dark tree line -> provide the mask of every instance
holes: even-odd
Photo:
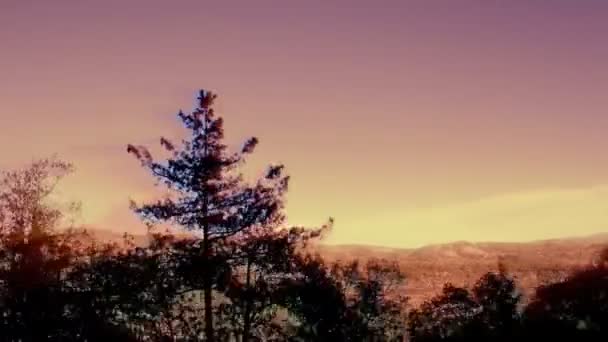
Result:
[[[257,144],[257,138],[249,138],[238,152],[229,152],[223,141],[223,120],[213,112],[214,94],[201,90],[197,107],[190,113],[179,112],[179,117],[189,134],[179,145],[161,137],[160,142],[168,158],[157,161],[145,147],[131,145],[127,148],[158,181],[168,194],[157,201],[141,205],[133,204],[133,209],[148,224],[168,223],[190,233],[186,234],[154,233],[148,245],[137,245],[126,237],[124,242],[113,244],[96,242],[84,231],[70,228],[69,211],[76,206],[58,204],[52,197],[55,184],[72,169],[70,165],[53,159],[35,162],[25,169],[4,173],[0,179],[0,341],[416,341],[534,341],[565,338],[574,341],[605,341],[608,336],[608,251],[596,263],[557,283],[539,287],[534,297],[524,304],[515,281],[504,268],[484,275],[470,290],[446,284],[442,293],[415,308],[409,308],[403,286],[405,279],[397,264],[384,260],[329,264],[306,248],[319,239],[332,222],[315,229],[285,226],[284,198],[289,182],[282,165],[273,165],[255,182],[246,181],[239,171]]]
[[[428,301],[409,313],[408,322],[408,330],[410,341],[608,341],[608,249],[606,249],[597,263],[575,271],[565,279],[551,284],[539,286],[530,300],[526,303],[522,302],[514,280],[503,271],[485,274],[471,290],[446,284],[441,294]]]

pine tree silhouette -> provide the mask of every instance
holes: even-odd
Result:
[[[174,196],[156,202],[135,207],[135,211],[145,220],[151,222],[171,222],[190,230],[194,230],[202,235],[200,269],[203,275],[202,284],[204,303],[205,333],[207,341],[214,341],[213,308],[213,265],[210,261],[227,239],[245,231],[260,226],[264,226],[277,219],[276,214],[282,207],[282,195],[287,186],[288,178],[282,175],[283,166],[270,166],[264,178],[253,185],[246,184],[237,169],[244,163],[245,155],[252,153],[258,141],[255,137],[248,139],[239,152],[229,153],[224,145],[223,120],[215,115],[212,105],[217,95],[201,89],[198,106],[190,115],[180,111],[178,115],[184,125],[190,132],[190,137],[177,146],[163,137],[160,144],[172,155],[165,162],[155,162],[146,147],[129,145],[126,149],[138,158],[146,168],[173,192]]]

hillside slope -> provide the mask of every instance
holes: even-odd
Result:
[[[416,304],[440,292],[444,284],[448,282],[460,286],[472,286],[479,277],[489,271],[497,270],[499,262],[506,266],[507,271],[515,277],[524,295],[529,297],[536,286],[562,278],[575,268],[592,262],[602,248],[608,244],[608,233],[586,237],[550,240],[521,243],[484,243],[458,242],[436,245],[431,245],[415,249],[392,249],[380,247],[358,246],[319,246],[317,251],[329,261],[347,261],[357,258],[363,261],[373,258],[382,258],[390,260],[396,260],[407,277],[406,291],[412,303]]]

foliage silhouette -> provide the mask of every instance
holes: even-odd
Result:
[[[244,163],[244,157],[253,152],[258,141],[255,137],[247,140],[240,151],[236,153],[228,153],[224,144],[223,119],[215,115],[213,105],[216,95],[201,89],[198,106],[192,113],[186,114],[180,111],[178,115],[186,129],[190,130],[190,137],[177,146],[165,138],[160,138],[160,143],[171,156],[164,162],[155,162],[146,147],[129,145],[127,151],[135,155],[150,172],[170,189],[172,196],[156,202],[135,207],[135,211],[145,220],[151,223],[162,222],[170,222],[191,230],[195,230],[202,235],[201,251],[197,266],[202,276],[200,280],[204,298],[205,336],[208,341],[214,341],[213,309],[213,276],[215,264],[211,260],[217,255],[221,254],[220,248],[227,244],[225,240],[247,234],[247,230],[259,227],[276,226],[282,222],[283,194],[287,188],[288,177],[283,176],[283,167],[279,165],[269,167],[267,173],[253,185],[247,184],[237,169]]]
[[[284,290],[289,311],[295,319],[293,326],[293,335],[290,339],[300,341],[400,341],[404,334],[404,317],[403,312],[405,299],[392,291],[404,280],[396,265],[374,259],[361,268],[356,262],[349,264],[335,264],[328,267],[319,256],[303,255],[294,259],[294,277],[287,282]]]
[[[473,296],[481,310],[479,314],[476,318],[480,327],[483,327],[480,337],[485,337],[486,340],[499,341],[509,341],[519,336],[520,332],[520,324],[521,318],[518,310],[522,299],[514,280],[506,272],[503,265],[499,265],[499,273],[490,272],[481,277],[472,289]]]
[[[420,307],[409,313],[408,332],[411,341],[510,341],[516,338],[520,332],[519,326],[520,318],[518,311],[520,296],[512,279],[502,270],[497,273],[488,273],[481,277],[470,292],[464,288],[456,287],[450,284],[445,285],[442,294],[424,303]]]
[[[531,340],[540,338],[585,341],[607,341],[608,334],[608,248],[602,252],[598,263],[573,272],[568,278],[555,283],[539,287],[533,299],[526,308],[525,313],[526,320],[525,325]]]
[[[47,159],[33,163],[24,169],[4,173],[0,182],[0,309],[1,313],[0,334],[5,341],[80,340],[95,340],[116,332],[101,321],[88,321],[75,314],[79,303],[76,298],[74,288],[68,279],[73,271],[85,262],[95,249],[92,245],[86,246],[81,242],[87,239],[85,232],[72,229],[60,229],[65,222],[64,210],[76,208],[72,203],[63,209],[52,198],[53,191],[58,181],[71,171],[71,165],[54,159]],[[83,327],[89,327],[90,336],[86,336]]]

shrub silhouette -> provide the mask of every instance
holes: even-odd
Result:
[[[424,303],[409,314],[408,331],[411,341],[511,341],[520,335],[518,306],[520,298],[513,280],[503,271],[496,273],[487,273],[479,279],[471,291],[448,284],[444,286],[442,294]]]
[[[521,316],[519,312],[519,307],[521,303],[521,296],[513,279],[507,275],[505,271],[500,266],[501,270],[497,273],[490,272],[480,278],[472,289],[473,297],[480,308],[480,312],[476,317],[476,324],[481,328],[480,337],[486,338],[486,340],[499,341],[511,341],[520,335],[520,330]]]
[[[327,266],[319,256],[305,255],[295,259],[295,277],[286,284],[285,291],[289,310],[296,320],[292,323],[293,331],[293,340],[302,341],[401,341],[405,333],[403,312],[405,299],[392,293],[395,285],[403,281],[403,276],[394,265],[383,261],[375,260],[362,267],[356,263]]]
[[[545,338],[552,339],[562,338],[579,341],[605,341],[608,337],[608,268],[606,256],[608,249],[603,251],[602,256],[598,264],[589,266],[576,271],[562,281],[544,286],[538,288],[533,299],[525,310],[526,328],[531,339]]]

